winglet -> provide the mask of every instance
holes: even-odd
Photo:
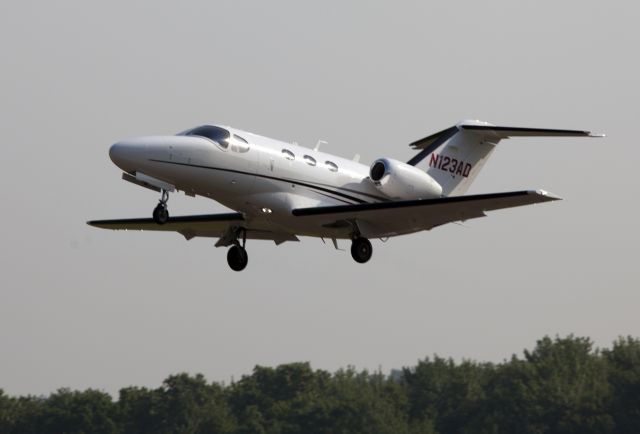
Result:
[[[563,200],[562,198],[558,196],[544,190],[540,189],[539,190],[529,191],[529,194],[533,194],[544,197],[549,201],[559,200]]]

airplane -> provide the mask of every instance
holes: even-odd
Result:
[[[177,232],[189,240],[195,237],[218,237],[215,247],[228,247],[227,262],[233,271],[242,271],[248,264],[246,240],[272,240],[277,245],[289,241],[299,241],[299,236],[317,237],[332,241],[337,250],[337,239],[351,240],[351,254],[356,263],[367,263],[373,254],[370,239],[382,239],[428,230],[446,224],[485,216],[488,211],[552,201],[561,199],[541,189],[469,195],[464,195],[500,141],[512,137],[543,136],[604,137],[587,131],[497,126],[483,121],[465,120],[455,125],[409,144],[416,154],[407,162],[385,157],[377,159],[369,166],[347,159],[319,151],[320,140],[314,150],[222,125],[202,125],[174,135],[142,137],[119,141],[109,148],[109,157],[123,171],[122,179],[160,193],[160,199],[150,218],[140,218],[88,221],[89,226],[116,230],[144,230]],[[200,196],[212,199],[236,212],[229,213],[170,217],[167,206],[169,193],[179,191],[191,197]]]

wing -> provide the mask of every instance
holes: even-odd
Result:
[[[350,231],[355,223],[363,236],[374,238],[386,237],[430,229],[447,223],[485,216],[485,212],[500,209],[521,206],[561,199],[543,191],[517,191],[513,192],[460,196],[432,199],[399,201],[297,209],[293,210],[293,216],[308,219],[310,224],[315,224],[328,228],[345,228]]]
[[[196,237],[209,237],[220,238],[217,246],[229,246],[235,238],[238,229],[242,228],[246,230],[246,238],[251,239],[272,240],[278,244],[287,241],[298,241],[297,237],[291,234],[269,230],[267,226],[259,226],[246,221],[243,215],[239,213],[228,213],[226,214],[215,214],[171,217],[167,223],[160,225],[156,223],[150,218],[139,218],[90,221],[86,224],[99,228],[117,230],[164,231],[181,233],[187,240]]]

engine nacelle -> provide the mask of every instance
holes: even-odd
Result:
[[[382,158],[375,161],[370,168],[370,178],[373,183],[383,194],[391,199],[402,199],[406,200],[417,199],[423,199],[441,197],[442,191],[441,185],[425,172],[411,165],[392,159]]]

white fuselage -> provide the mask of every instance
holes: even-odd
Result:
[[[369,167],[354,161],[225,126],[230,135],[229,143],[224,147],[205,137],[184,135],[143,137],[119,142],[112,146],[110,155],[115,164],[126,172],[144,174],[168,183],[190,195],[198,195],[213,199],[230,208],[244,214],[248,220],[259,221],[267,228],[302,235],[327,236],[327,228],[318,233],[291,215],[292,209],[376,202],[389,200],[369,178]],[[333,236],[342,237],[350,236],[343,230],[336,230]]]

